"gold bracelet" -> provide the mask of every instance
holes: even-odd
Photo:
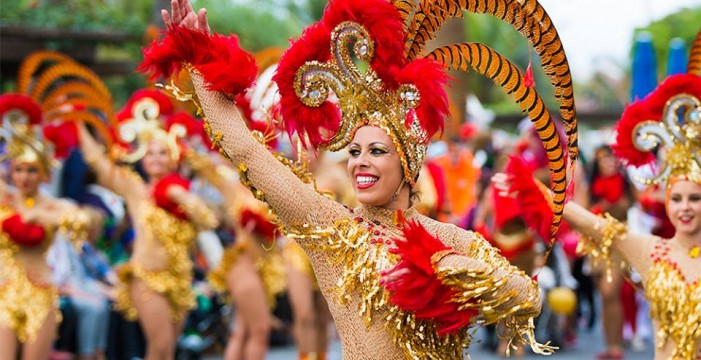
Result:
[[[612,269],[611,249],[613,245],[613,241],[617,239],[623,239],[627,234],[627,226],[612,216],[608,212],[602,216],[605,221],[603,227],[598,222],[594,229],[601,232],[601,238],[598,242],[589,237],[583,237],[584,241],[578,250],[588,254],[595,260],[593,262],[604,261],[605,265],[607,282],[612,282],[611,267]]]

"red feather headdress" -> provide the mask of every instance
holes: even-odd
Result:
[[[701,183],[701,119],[701,69],[698,65],[701,61],[701,31],[699,31],[691,52],[687,74],[679,74],[670,76],[645,98],[633,103],[626,108],[616,126],[616,142],[613,147],[615,154],[628,165],[636,167],[658,163],[659,173],[647,178],[637,177],[636,180],[646,184],[659,184],[674,178],[680,177]]]
[[[172,160],[176,162],[180,160],[182,152],[192,145],[197,145],[197,141],[205,148],[209,149],[211,145],[200,122],[190,115],[184,112],[175,112],[171,99],[160,91],[149,89],[142,89],[135,92],[119,112],[116,117],[118,123],[116,127],[117,138],[123,150],[119,156],[123,161],[132,163],[141,159],[146,152],[148,145],[151,141],[158,141],[167,146]]]
[[[448,113],[447,95],[444,88],[448,80],[443,66],[434,60],[424,59],[409,60],[404,54],[405,31],[402,17],[395,6],[385,0],[335,1],[329,2],[321,21],[307,28],[299,39],[292,44],[281,59],[275,79],[279,86],[281,98],[281,110],[284,126],[289,134],[297,132],[304,145],[335,151],[346,146],[351,141],[358,127],[370,124],[384,129],[394,142],[400,155],[406,179],[413,185],[423,161],[427,145],[431,137],[443,128],[443,119]],[[368,64],[364,74],[354,62],[353,58]],[[338,101],[332,102],[332,93]]]

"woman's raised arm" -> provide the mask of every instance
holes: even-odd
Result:
[[[261,196],[272,208],[283,223],[293,224],[310,223],[318,225],[331,225],[335,219],[347,214],[347,210],[341,205],[321,195],[315,191],[313,184],[306,184],[253,137],[233,103],[221,93],[207,90],[203,80],[198,74],[192,73],[191,75],[207,120],[211,128],[211,135],[215,143],[223,149],[225,153],[238,168],[243,185],[253,186],[254,195]]]
[[[123,169],[117,167],[104,153],[103,149],[88,131],[83,123],[78,124],[78,132],[80,143],[80,148],[86,162],[93,170],[96,174],[99,183],[108,188],[129,201],[138,200],[141,196],[141,190],[142,188],[140,180],[137,180],[138,175],[134,174],[129,174]]]

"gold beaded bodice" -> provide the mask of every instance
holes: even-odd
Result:
[[[352,351],[344,353],[344,357],[354,355],[359,359],[374,358],[378,348],[382,348],[383,355],[393,359],[459,359],[472,342],[472,330],[445,336],[438,335],[434,324],[430,321],[416,319],[411,312],[401,310],[390,302],[388,294],[379,282],[382,271],[394,267],[399,259],[390,250],[395,240],[404,238],[400,227],[404,221],[418,221],[430,232],[435,234],[455,249],[493,266],[508,266],[504,259],[477,234],[446,224],[440,223],[419,214],[412,207],[405,212],[367,206],[361,206],[349,212],[349,217],[338,219],[332,227],[324,228],[307,225],[282,228],[287,236],[298,241],[311,255],[312,263],[317,273],[321,273],[320,286],[326,297],[330,296],[332,312],[342,328],[349,321],[363,326],[367,332],[365,341],[345,343]],[[339,312],[344,314],[342,318],[338,317]],[[382,346],[374,345],[381,342]]]
[[[670,240],[661,240],[653,257],[653,263],[645,283],[645,292],[650,305],[651,318],[658,323],[657,336],[657,347],[661,348],[671,341],[675,344],[670,359],[677,360],[693,359],[701,355],[698,353],[701,342],[701,282],[697,280],[688,284],[685,276],[672,260],[668,259],[665,243]]]

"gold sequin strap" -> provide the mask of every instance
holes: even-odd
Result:
[[[84,242],[88,240],[91,227],[94,219],[90,214],[88,210],[82,209],[77,209],[69,211],[65,211],[59,222],[59,230],[66,235],[75,247],[78,252],[82,251],[82,246]]]
[[[601,234],[601,239],[597,240],[590,237],[583,237],[578,247],[577,252],[587,254],[592,257],[595,262],[603,261],[605,265],[607,280],[611,283],[611,270],[613,263],[611,249],[613,242],[624,239],[627,235],[627,229],[626,225],[622,223],[607,212],[604,216],[603,228],[600,221],[595,226],[595,230]]]
[[[518,345],[529,345],[536,354],[550,355],[558,348],[545,344],[540,344],[536,341],[534,319],[540,312],[540,292],[536,281],[520,282],[526,285],[511,283],[510,279],[528,279],[527,275],[513,266],[506,269],[497,269],[464,256],[455,256],[446,264],[439,265],[440,259],[434,259],[433,266],[436,270],[436,275],[442,283],[454,291],[453,302],[458,303],[458,310],[472,309],[478,312],[478,318],[476,322],[485,325],[498,323],[506,330],[509,343],[507,350],[507,356],[511,349],[516,349]]]

